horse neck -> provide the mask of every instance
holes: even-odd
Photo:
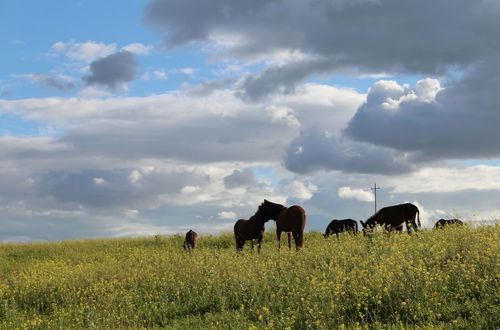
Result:
[[[376,213],[365,221],[365,225],[374,225],[378,223],[378,213]]]
[[[270,219],[266,219],[262,213],[261,215],[258,211],[256,214],[252,216],[249,220],[249,222],[256,224],[262,225],[262,226]]]

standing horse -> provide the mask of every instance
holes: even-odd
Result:
[[[248,220],[240,219],[234,224],[234,231],[236,243],[236,247],[238,251],[242,250],[246,240],[251,240],[251,248],[254,249],[254,239],[257,239],[258,243],[258,251],[260,254],[261,244],[265,228],[265,223],[275,216],[282,208],[277,204],[271,203],[265,200],[259,207],[256,213]]]
[[[323,235],[326,239],[327,238],[332,234],[336,234],[338,240],[339,236],[339,233],[347,231],[351,231],[352,232],[356,235],[358,231],[358,226],[356,221],[351,219],[347,219],[341,220],[333,219],[329,224],[326,229],[325,234]]]
[[[283,232],[287,233],[288,237],[288,244],[290,250],[291,248],[291,236],[293,236],[297,251],[298,250],[303,247],[303,243],[304,229],[306,222],[306,212],[301,206],[295,205],[287,208],[280,204],[273,203],[266,201],[269,203],[275,205],[275,210],[279,211],[272,219],[276,221],[276,228],[278,243],[278,247],[280,250],[281,242],[281,233]]]
[[[396,230],[400,233],[403,229],[403,224],[406,224],[408,232],[410,234],[410,226],[416,232],[421,225],[419,218],[419,211],[417,207],[410,203],[396,205],[382,208],[379,211],[364,222],[360,221],[364,228],[362,232],[366,233],[366,229],[372,230],[378,224],[388,231]],[[415,220],[416,218],[418,222],[418,228]]]
[[[463,226],[464,224],[461,220],[457,219],[441,219],[437,221],[434,227],[435,229],[439,229],[450,225]]]
[[[186,233],[184,243],[183,245],[184,249],[190,251],[196,247],[199,240],[198,234],[192,230],[191,230]]]

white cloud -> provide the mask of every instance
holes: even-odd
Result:
[[[273,122],[282,122],[289,126],[294,127],[300,127],[300,123],[294,114],[294,111],[288,107],[284,106],[276,106],[272,105],[267,108],[267,109],[270,114],[271,117]]]
[[[354,189],[350,187],[346,186],[338,188],[338,196],[343,199],[353,199],[358,200],[364,202],[370,202],[374,201],[374,198],[373,193],[370,192],[362,189]]]
[[[187,185],[188,186],[184,186],[181,190],[181,193],[186,194],[191,194],[196,192],[200,190],[201,188],[199,186]]]
[[[424,168],[410,175],[406,176],[404,180],[400,178],[394,178],[389,181],[390,185],[394,187],[394,193],[441,193],[462,191],[487,190],[500,190],[500,166],[478,165],[473,166],[461,167],[434,167]]]
[[[137,218],[135,217],[139,216],[140,212],[138,210],[130,209],[126,209],[124,212],[125,216],[128,218]]]
[[[142,175],[138,170],[134,170],[129,174],[128,179],[131,183],[136,183],[140,181],[142,177]]]
[[[90,41],[79,43],[72,40],[68,42],[64,42],[60,41],[53,44],[50,50],[54,53],[59,53],[63,54],[69,58],[75,60],[82,61],[88,63],[92,62],[99,58],[108,56],[117,51],[117,45],[113,43],[108,45],[101,42]]]
[[[223,212],[219,212],[217,216],[221,219],[237,219],[237,216],[235,212],[229,211],[221,211]]]
[[[196,69],[190,67],[186,67],[179,70],[179,71],[184,74],[187,75],[193,75],[195,73]]]
[[[104,186],[109,184],[106,180],[102,178],[96,178],[98,177],[94,178],[93,179],[93,183],[97,186]]]
[[[122,50],[123,50],[127,51],[136,55],[149,55],[152,49],[152,46],[142,45],[144,44],[138,43],[132,43],[122,48]]]
[[[293,181],[285,185],[282,190],[283,190],[284,194],[285,194],[291,197],[300,199],[305,200],[311,199],[313,195],[314,192],[317,191],[317,186],[313,185],[315,184],[309,183],[305,184],[300,181],[296,180]]]

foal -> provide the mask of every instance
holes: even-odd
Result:
[[[258,252],[260,252],[263,236],[265,229],[265,223],[274,217],[278,213],[277,209],[281,210],[283,206],[276,206],[278,205],[265,200],[259,207],[256,213],[248,220],[240,219],[234,224],[234,231],[236,243],[236,247],[238,251],[242,250],[246,240],[251,240],[252,249],[253,251],[254,244],[253,240],[257,238],[258,246]]]

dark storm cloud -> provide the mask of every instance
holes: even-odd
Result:
[[[87,85],[102,85],[114,90],[119,88],[131,81],[136,77],[138,62],[133,54],[127,51],[121,51],[96,60],[90,64],[90,74],[83,79]]]
[[[268,92],[291,91],[295,83],[318,71],[318,66],[325,70],[345,69],[368,73],[412,73],[434,75],[445,75],[452,68],[466,69],[468,65],[476,63],[488,54],[499,53],[500,47],[497,34],[500,29],[500,3],[496,1],[444,0],[405,1],[395,0],[325,1],[321,0],[269,1],[235,1],[221,0],[208,3],[196,0],[150,0],[146,10],[145,21],[158,29],[165,36],[166,44],[171,47],[194,42],[222,39],[229,35],[236,41],[230,49],[232,55],[241,58],[249,58],[271,54],[278,51],[297,51],[313,58],[299,61],[293,64],[303,68],[300,73],[291,74],[289,66],[275,66],[246,79],[244,85],[248,86],[243,95],[254,99],[264,96],[265,91],[256,91],[257,86],[251,82],[261,81]],[[273,80],[276,84],[264,84]]]
[[[242,170],[234,170],[233,173],[223,178],[224,185],[226,189],[236,188],[253,184],[255,183],[255,180],[252,169],[246,168]]]

